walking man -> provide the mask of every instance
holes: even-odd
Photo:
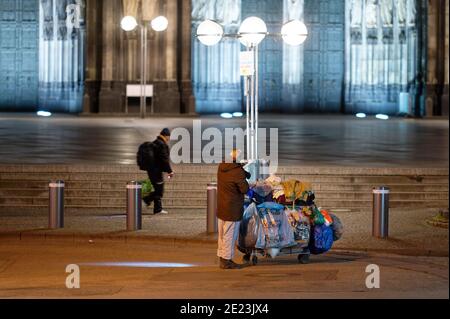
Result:
[[[218,241],[218,256],[220,259],[220,268],[225,269],[239,269],[243,267],[233,262],[235,249],[235,245],[238,238],[240,223],[243,217],[244,209],[244,195],[249,191],[249,185],[247,180],[250,176],[244,169],[242,165],[236,161],[239,155],[239,150],[233,150],[231,154],[231,163],[221,163],[218,170],[218,225],[219,230]]]
[[[171,132],[168,128],[164,128],[156,140],[152,143],[153,155],[153,165],[149,167],[147,172],[150,180],[154,188],[154,192],[143,200],[149,207],[153,201],[154,205],[154,214],[168,214],[168,211],[163,210],[162,203],[162,199],[164,195],[164,178],[163,174],[167,173],[169,178],[173,178],[174,174],[170,164],[170,155],[169,144]]]

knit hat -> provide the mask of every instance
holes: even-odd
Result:
[[[164,128],[161,132],[160,135],[167,137],[170,137],[171,135],[171,133],[169,129],[168,128]]]

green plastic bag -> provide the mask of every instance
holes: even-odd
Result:
[[[140,182],[142,185],[142,196],[143,198],[148,196],[152,194],[154,192],[154,188],[150,180],[148,179]]]
[[[314,207],[313,211],[312,218],[311,218],[314,224],[315,225],[320,226],[325,224],[325,219],[323,215],[317,207]]]

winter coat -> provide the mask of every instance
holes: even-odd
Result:
[[[242,165],[234,163],[223,163],[219,165],[218,174],[218,210],[217,214],[218,218],[224,221],[235,222],[242,220],[244,211],[244,196],[249,190],[249,185],[246,179],[247,175]]]
[[[156,182],[160,183],[164,181],[163,173],[169,173],[169,174],[173,172],[170,163],[170,150],[168,145],[160,135],[154,142],[154,155],[155,165],[153,169],[148,172],[150,178],[152,182]]]

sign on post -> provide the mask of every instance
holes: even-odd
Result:
[[[244,52],[240,52],[240,72],[241,76],[250,76],[254,75],[255,71],[254,62],[254,53],[250,51],[242,51]]]

